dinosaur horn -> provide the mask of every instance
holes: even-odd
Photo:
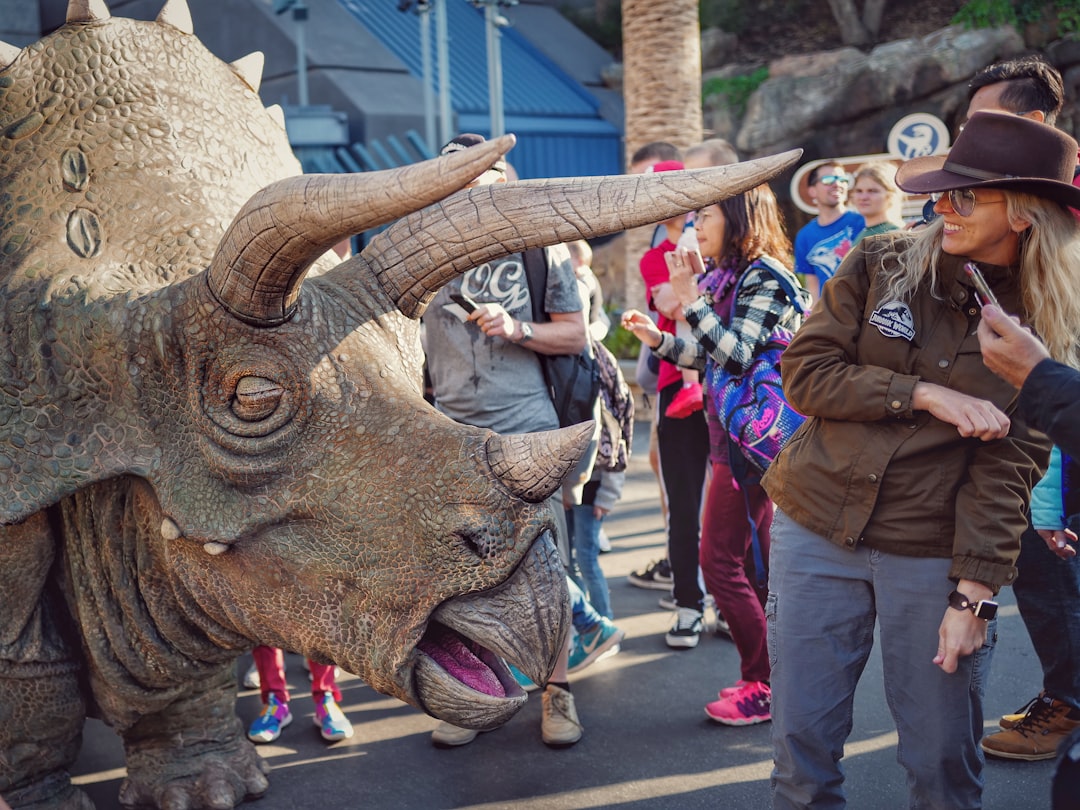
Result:
[[[230,63],[230,66],[253,91],[258,92],[261,83],[265,60],[264,54],[260,51],[254,51],[246,56]]]
[[[273,326],[288,320],[293,314],[302,283],[312,264],[336,243],[349,236],[393,220],[434,202],[474,180],[514,145],[514,136],[508,136],[444,157],[396,169],[360,174],[330,175],[305,175],[281,180],[260,190],[246,203],[226,231],[211,262],[207,278],[211,291],[224,308],[241,320],[259,326]]]
[[[589,444],[595,425],[589,421],[567,428],[549,432],[510,435],[493,435],[486,444],[488,462],[494,474],[511,493],[528,502],[539,503],[551,496],[561,485],[563,480],[575,467]]]
[[[0,68],[12,64],[21,52],[20,48],[0,40]]]
[[[641,175],[537,180],[481,186],[453,196],[428,209],[411,214],[373,238],[361,254],[404,315],[418,318],[434,293],[451,278],[486,261],[530,248],[606,234],[660,221],[721,201],[750,189],[778,175],[799,160],[802,150],[794,150],[777,155],[722,167]]]
[[[158,23],[166,23],[187,34],[194,34],[194,29],[191,15],[187,0],[167,0],[166,4],[159,13],[156,19]]]
[[[104,0],[70,0],[67,10],[66,23],[87,23],[104,21],[112,17]]]

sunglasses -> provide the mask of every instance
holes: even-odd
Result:
[[[851,178],[846,175],[840,175],[832,174],[819,177],[816,182],[829,186],[837,184],[841,184],[850,186],[851,182]]]
[[[950,205],[956,214],[962,217],[968,217],[972,215],[975,209],[977,199],[974,191],[970,189],[954,189],[944,193],[933,193],[928,196],[934,204],[944,196],[948,197]],[[1004,203],[1006,200],[996,200],[992,201],[983,201],[984,205],[999,203]]]

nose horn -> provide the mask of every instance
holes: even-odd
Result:
[[[575,468],[589,445],[595,426],[592,420],[577,425],[553,431],[535,433],[491,436],[486,443],[488,463],[494,474],[511,492],[527,502],[540,503],[552,495],[561,485],[565,477]]]

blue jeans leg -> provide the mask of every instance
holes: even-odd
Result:
[[[1019,610],[1043,669],[1043,687],[1050,695],[1076,708],[1080,708],[1080,557],[1063,560],[1054,555],[1031,527],[1022,535],[1020,556],[1016,564],[1020,572],[1013,586]]]
[[[571,577],[567,576],[566,583],[570,596],[572,615],[572,623],[576,632],[580,634],[590,631],[600,622],[602,617],[595,609]]]
[[[574,552],[577,563],[582,575],[589,600],[598,613],[610,619],[613,618],[608,585],[599,561],[599,537],[602,520],[594,517],[594,507],[588,504],[576,505],[572,508],[574,531]]]
[[[980,808],[982,757],[978,744],[982,731],[981,696],[996,632],[995,622],[988,626],[988,642],[977,654],[961,659],[957,673],[947,674],[931,662],[937,650],[937,635],[953,584],[947,577],[951,560],[900,556],[862,548],[849,552],[802,528],[778,511],[773,521],[770,563],[770,593],[766,610],[772,668],[774,765],[773,792],[774,808],[841,808],[845,806],[840,758],[851,728],[854,691],[872,646],[875,622],[880,625],[885,692],[899,735],[898,758],[908,774],[910,808]]]

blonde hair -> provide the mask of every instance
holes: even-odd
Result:
[[[1028,220],[1032,225],[1021,233],[1019,245],[1019,280],[1025,319],[1029,320],[1053,358],[1075,368],[1080,368],[1080,290],[1073,277],[1074,268],[1080,267],[1080,227],[1069,211],[1056,203],[1028,194],[1003,189],[1009,221]],[[910,299],[924,279],[928,277],[931,294],[938,298],[938,263],[941,253],[943,220],[939,218],[922,230],[906,250],[887,252],[898,261],[898,270],[888,278],[886,296],[902,300]]]
[[[902,224],[902,193],[895,182],[896,166],[888,161],[880,160],[866,163],[859,167],[854,174],[851,187],[852,191],[861,177],[866,177],[872,180],[884,189],[887,200],[885,212],[886,220],[895,224]]]

